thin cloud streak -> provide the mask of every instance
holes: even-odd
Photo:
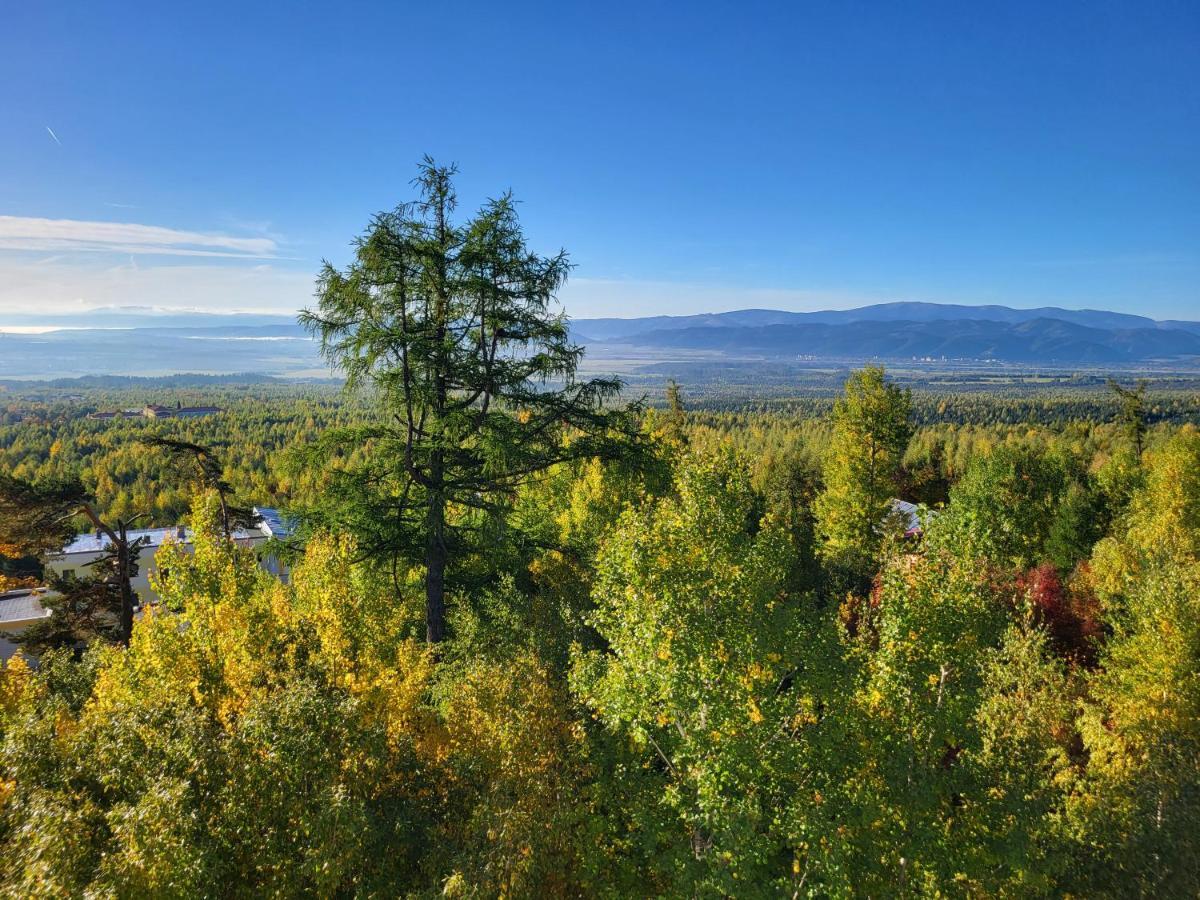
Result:
[[[174,265],[131,265],[127,260],[116,266],[97,266],[101,257],[91,256],[76,262],[43,264],[0,257],[0,322],[6,314],[65,313],[105,306],[157,306],[223,312],[248,309],[267,310],[292,314],[312,301],[314,273],[264,264],[210,263],[197,262]]]
[[[76,242],[22,239],[10,240],[0,236],[0,251],[89,253],[87,254],[106,253],[126,255],[156,255],[182,257],[199,257],[254,260],[293,260],[297,258],[279,256],[274,254],[255,254],[200,250],[194,249],[115,244],[88,245]]]
[[[128,253],[188,256],[217,256],[259,259],[276,258],[277,243],[272,239],[263,237],[247,238],[221,234],[195,232],[142,224],[8,216],[0,216],[0,250],[32,251],[71,251]]]
[[[61,147],[62,143],[61,142],[51,127],[47,125],[46,128],[47,131],[56,144]]]

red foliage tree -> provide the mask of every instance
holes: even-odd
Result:
[[[1054,563],[1046,562],[1021,574],[1017,579],[1017,588],[1029,598],[1040,623],[1046,627],[1056,651],[1070,661],[1088,667],[1095,665],[1102,627],[1098,601],[1085,586],[1088,579],[1081,577],[1074,578],[1071,585],[1065,585]]]

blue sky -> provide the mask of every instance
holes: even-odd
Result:
[[[21,3],[8,8],[0,35],[0,313],[125,303],[222,309],[293,309],[307,303],[320,258],[340,263],[371,213],[408,197],[415,162],[425,153],[459,164],[464,207],[512,187],[535,248],[568,248],[578,268],[562,299],[579,316],[690,312],[760,306],[813,310],[897,299],[1110,308],[1165,317],[1200,317],[1200,3],[1172,3],[483,3]]]

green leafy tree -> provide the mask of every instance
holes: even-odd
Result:
[[[782,812],[793,805],[790,786],[801,783],[807,737],[817,719],[820,700],[801,671],[829,671],[816,664],[831,643],[801,611],[812,602],[787,597],[788,537],[779,527],[756,520],[756,500],[746,472],[730,453],[686,461],[676,481],[676,496],[626,513],[601,553],[595,596],[598,604],[593,620],[608,649],[580,655],[573,678],[578,692],[611,730],[630,737],[662,779],[662,798],[676,818],[657,839],[665,842],[659,859],[673,885],[667,892],[690,895],[707,890],[733,895],[793,887],[794,826]],[[659,817],[648,809],[646,825]],[[811,788],[800,803],[811,805]]]
[[[1064,828],[1064,812],[1073,783],[1070,753],[1074,730],[1073,686],[1052,654],[1045,631],[1026,620],[1009,624],[998,648],[983,655],[980,694],[970,727],[976,741],[963,761],[971,769],[972,791],[964,804],[961,828],[955,828],[959,854],[954,874],[966,870],[980,893],[996,896],[1049,895],[1071,884],[1067,871],[1070,848]]]
[[[793,446],[772,457],[765,464],[763,490],[767,513],[784,528],[791,538],[793,553],[788,587],[794,591],[812,590],[818,586],[820,573],[817,555],[815,504],[820,491],[820,472],[817,463],[799,446]]]
[[[360,459],[332,471],[327,503],[315,520],[352,529],[368,556],[394,567],[402,561],[425,563],[426,639],[436,643],[445,637],[447,571],[481,533],[484,519],[504,513],[517,487],[533,475],[563,461],[619,452],[611,433],[624,419],[604,406],[618,394],[620,383],[612,379],[575,379],[583,350],[570,342],[565,318],[550,309],[570,267],[565,252],[546,258],[528,250],[510,194],[489,202],[461,225],[451,220],[457,201],[452,181],[455,171],[426,159],[415,182],[421,199],[376,216],[356,245],[355,261],[343,271],[326,264],[318,283],[318,307],[301,314],[301,323],[320,340],[325,357],[346,375],[350,390],[371,385],[382,408],[375,422],[329,432],[309,457],[327,467],[332,456],[366,448]]]
[[[894,497],[900,484],[902,460],[912,431],[910,422],[911,392],[887,381],[882,367],[868,367],[851,374],[846,383],[844,394],[833,406],[833,437],[826,460],[824,475],[825,488],[816,503],[817,529],[823,541],[822,554],[829,560],[846,560],[855,570],[863,571],[880,546],[884,523],[890,512],[889,500]]]
[[[1022,622],[1019,627],[1009,619],[1004,586],[993,582],[970,554],[941,549],[918,556],[899,554],[885,566],[866,621],[850,646],[861,665],[844,745],[848,764],[837,803],[844,828],[839,850],[854,896],[978,894],[992,896],[1046,892],[1053,882],[1061,843],[1044,818],[1060,810],[1064,796],[1057,780],[1067,760],[1058,739],[1068,705],[1062,670],[1046,651],[1044,634]]]
[[[1045,538],[1043,553],[1062,573],[1070,572],[1080,561],[1088,558],[1094,545],[1103,535],[1108,516],[1103,504],[1103,496],[1082,481],[1073,481],[1068,484],[1059,501]]]
[[[949,507],[937,535],[957,541],[962,550],[1006,567],[1027,568],[1041,562],[1047,555],[1047,543],[1054,534],[1056,554],[1066,557],[1075,552],[1075,546],[1062,546],[1075,535],[1055,534],[1056,520],[1069,528],[1072,518],[1084,517],[1089,499],[1084,493],[1071,498],[1065,507],[1059,507],[1071,484],[1059,460],[1036,448],[1004,445],[974,459],[964,476],[951,490]]]
[[[1076,804],[1086,877],[1097,895],[1196,896],[1200,889],[1200,647],[1200,564],[1194,562],[1184,565],[1152,564],[1143,570],[1124,598],[1127,611],[1118,633],[1110,639],[1099,670],[1092,679],[1080,726],[1088,760],[1086,778]]]
[[[1098,895],[1195,896],[1200,890],[1200,647],[1200,433],[1187,428],[1162,446],[1146,453],[1146,484],[1136,492],[1118,533],[1098,544],[1091,565],[1113,632],[1092,678],[1080,725],[1088,760],[1085,783],[1075,808],[1084,865],[1081,882]]]

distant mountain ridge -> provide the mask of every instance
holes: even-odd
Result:
[[[1068,364],[1097,364],[1200,360],[1200,322],[1159,321],[1143,316],[1099,310],[1069,310],[1053,307],[1018,309],[1008,307],[899,302],[838,311],[802,312],[756,309],[688,316],[660,316],[631,319],[581,319],[571,322],[577,340],[592,344],[613,344],[664,351],[683,350],[784,357],[849,358],[922,358]]]
[[[665,329],[627,337],[628,344],[644,347],[718,351],[728,354],[750,353],[776,357],[791,356],[838,358],[920,358],[1074,364],[1122,363],[1200,357],[1200,336],[1183,330],[1137,329],[1108,330],[1088,328],[1057,320],[1043,319],[1013,324],[976,320],[946,320],[931,322],[854,322],[841,325],[810,324],[745,327]]]
[[[698,327],[763,326],[791,324],[844,324],[862,321],[890,322],[894,321],[921,322],[956,320],[981,320],[1005,323],[1019,323],[1042,319],[1058,320],[1087,327],[1107,329],[1158,328],[1200,331],[1200,323],[1171,320],[1160,322],[1146,316],[1091,309],[1075,310],[1053,307],[1022,309],[996,305],[975,306],[907,301],[900,301],[844,310],[800,312],[764,309],[749,309],[682,316],[656,316],[636,318],[579,318],[572,321],[572,328],[594,340],[610,340],[650,331]]]
[[[1200,368],[1200,322],[1158,321],[1142,316],[1096,310],[1034,309],[899,302],[846,310],[807,312],[755,309],[687,316],[657,316],[632,319],[576,319],[570,325],[575,341],[588,345],[591,368],[615,365],[614,371],[627,371],[644,361],[694,360],[698,353],[712,360],[737,360],[767,365],[801,358],[840,362],[923,359],[1079,366],[1166,364]],[[53,378],[95,375],[163,376],[186,371],[211,375],[251,372],[291,378],[327,377],[330,373],[317,344],[290,315],[266,313],[226,314],[140,308],[109,308],[69,314],[0,316],[0,378]],[[4,333],[4,327],[56,329],[39,333]]]

